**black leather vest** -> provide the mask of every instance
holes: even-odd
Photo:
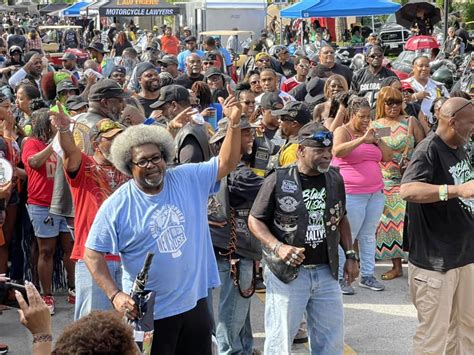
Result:
[[[277,239],[285,244],[300,247],[304,247],[305,238],[309,220],[308,212],[304,204],[302,188],[296,164],[288,167],[276,169],[275,206],[273,223],[269,227],[272,233]],[[340,239],[339,231],[337,227],[340,221],[346,215],[345,204],[345,191],[342,178],[337,168],[332,168],[325,174],[326,180],[326,191],[327,197],[324,218],[326,230],[328,254],[331,272],[334,278],[338,278],[338,247]],[[263,260],[272,272],[283,282],[288,283],[297,277],[299,268],[289,266],[269,249],[262,244]]]
[[[179,165],[180,162],[178,160],[179,152],[186,137],[192,135],[198,142],[201,148],[204,157],[204,161],[208,161],[212,156],[210,147],[209,142],[209,137],[207,131],[206,125],[201,125],[189,123],[180,129],[175,138],[175,143],[177,158],[176,156],[176,161]]]
[[[228,249],[231,232],[231,212],[229,191],[226,178],[221,179],[221,186],[219,192],[208,199],[208,220],[216,222],[228,222],[223,228],[210,225],[210,229],[213,246],[226,250]],[[246,200],[239,205],[233,207],[235,219],[237,237],[235,253],[243,257],[253,260],[261,260],[261,244],[259,240],[252,235],[248,227],[248,218],[253,201]]]

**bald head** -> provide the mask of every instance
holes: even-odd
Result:
[[[437,133],[445,143],[454,148],[465,145],[469,142],[474,131],[474,109],[471,101],[464,98],[456,97],[447,100],[441,107],[439,116],[439,124]]]
[[[441,107],[440,110],[440,115],[442,119],[448,119],[448,120],[452,118],[456,119],[458,117],[462,117],[466,115],[464,114],[472,113],[473,107],[472,102],[464,98],[458,97],[448,99]]]

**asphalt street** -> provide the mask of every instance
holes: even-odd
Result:
[[[386,290],[381,292],[376,292],[355,286],[356,294],[352,296],[344,296],[345,320],[345,354],[388,354],[392,355],[408,354],[417,322],[415,310],[411,303],[408,291],[406,265],[404,265],[404,277],[385,282]],[[27,355],[31,353],[31,337],[26,329],[20,324],[17,310],[11,309],[0,314],[0,342],[9,344],[11,354]],[[264,294],[257,294],[252,301],[252,323],[256,349],[263,350],[264,338]],[[65,326],[73,321],[73,306],[66,304],[66,296],[58,296],[56,314],[53,318],[53,332],[56,339]],[[293,354],[309,354],[307,344],[294,347]],[[389,269],[389,263],[377,263],[377,276]],[[214,301],[217,305],[218,297],[216,291]]]

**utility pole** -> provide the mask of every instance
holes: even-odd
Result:
[[[447,42],[446,41],[448,37],[448,29],[449,25],[448,23],[449,5],[450,0],[444,0],[444,38],[443,42]]]

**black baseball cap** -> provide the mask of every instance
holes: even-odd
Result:
[[[203,61],[215,61],[217,57],[215,56],[217,55],[211,52],[206,52],[203,57],[202,60]]]
[[[99,101],[103,99],[112,98],[126,98],[130,96],[128,93],[124,92],[123,88],[115,81],[111,79],[103,79],[92,85],[89,94],[89,101]]]
[[[217,75],[223,76],[223,74],[218,68],[212,67],[208,69],[207,69],[204,75],[204,78],[207,79],[212,76]]]
[[[160,88],[160,95],[157,101],[149,106],[151,108],[159,108],[166,103],[175,101],[177,102],[189,100],[190,95],[188,90],[184,87],[180,85],[172,84],[174,85],[170,85]]]
[[[78,95],[73,95],[75,96],[70,96],[66,101],[66,107],[70,110],[77,110],[83,107],[88,105],[88,103],[82,96]]]
[[[164,55],[160,60],[159,58],[158,63],[168,65],[178,65],[179,63],[177,57],[173,55]]]
[[[140,62],[142,63],[138,63],[136,67],[136,77],[139,79],[143,73],[151,69],[153,69],[157,70],[155,66],[152,63],[148,62]]]
[[[72,81],[68,80],[63,80],[59,82],[56,87],[56,92],[59,93],[63,91],[72,90],[78,90],[78,86],[73,83]]]
[[[197,40],[195,36],[190,36],[186,37],[184,41],[187,43],[188,42],[197,42]]]
[[[75,61],[77,60],[77,56],[74,54],[70,52],[66,52],[66,54],[65,52],[61,58],[61,61],[65,61],[70,60]]]
[[[261,99],[260,102],[260,107],[264,109],[266,109],[277,110],[281,108],[280,105],[283,106],[284,104],[282,99],[281,98],[278,93],[272,92],[268,92],[263,94]]]
[[[111,71],[109,75],[109,79],[110,78],[112,74],[116,72],[126,75],[126,68],[122,66],[114,66]]]
[[[333,133],[320,123],[314,121],[307,124],[300,129],[298,133],[298,141],[300,145],[319,148],[325,148],[332,147],[333,143]]]
[[[312,116],[310,110],[304,102],[295,101],[287,102],[283,108],[279,110],[271,111],[272,115],[277,116],[287,116],[292,118],[292,121],[295,121],[301,124],[307,124],[312,120]]]

